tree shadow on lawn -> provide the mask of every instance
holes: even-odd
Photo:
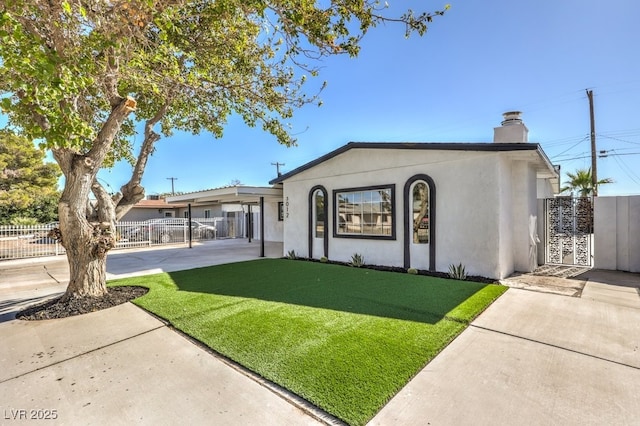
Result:
[[[486,284],[363,269],[336,265],[278,259],[264,259],[253,261],[236,263],[168,273],[180,291],[245,298],[381,317],[433,324],[445,318],[467,324],[471,319],[469,309],[453,310],[468,299],[485,288]]]

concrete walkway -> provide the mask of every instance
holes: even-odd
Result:
[[[512,288],[493,304],[389,402],[373,420],[371,425],[460,425],[464,424],[485,425],[567,425],[640,424],[640,294],[640,275],[606,271],[589,271],[581,298]]]
[[[57,417],[51,424],[134,424],[301,425],[337,422],[322,413],[207,351],[131,303],[90,314],[58,320],[31,322],[9,320],[19,307],[64,290],[68,276],[65,258],[46,261],[0,262],[0,325],[0,423],[28,422],[31,415]],[[485,425],[540,424],[637,424],[640,416],[640,275],[591,270],[584,276],[579,298],[535,291],[511,288],[429,364],[374,417],[370,425],[476,424]],[[107,264],[110,279],[257,258],[259,247],[244,240],[227,240],[199,245],[190,250],[183,247],[110,253]],[[281,244],[267,245],[267,257],[282,256]]]
[[[5,321],[0,324],[0,424],[40,423],[46,418],[53,424],[131,424],[304,425],[324,424],[314,416],[322,416],[300,408],[303,404],[275,387],[266,386],[260,379],[210,352],[170,328],[163,322],[130,303],[85,315],[49,321],[27,321],[9,320],[24,306],[61,293],[68,282],[68,268],[65,257],[0,263],[0,308]],[[197,245],[190,249],[183,247],[112,252],[107,259],[108,279],[185,269],[259,258],[259,246],[244,240],[222,240]],[[282,244],[266,243],[266,256],[282,257]]]

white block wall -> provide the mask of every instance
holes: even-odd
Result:
[[[617,270],[633,272],[640,272],[640,196],[620,196],[616,197],[596,197],[594,205],[594,252],[595,268],[602,269]]]

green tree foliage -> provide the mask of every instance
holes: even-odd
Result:
[[[575,173],[567,172],[567,176],[568,180],[564,182],[564,186],[561,188],[561,192],[567,192],[576,193],[581,197],[589,197],[593,192],[593,180],[591,171],[591,167],[587,169],[577,169]],[[597,181],[597,186],[604,184],[613,183],[613,180],[609,178],[605,178]]]
[[[57,206],[60,195],[57,188],[58,180],[61,174],[59,167],[54,163],[44,163],[44,152],[35,147],[33,143],[25,138],[13,134],[5,130],[0,132],[0,224],[5,225],[28,221],[44,223],[57,219]]]
[[[65,185],[58,207],[62,239],[72,271],[67,297],[105,294],[105,255],[115,244],[115,222],[145,195],[140,182],[149,156],[160,137],[171,135],[175,129],[195,133],[206,131],[219,138],[230,115],[240,116],[248,126],[260,126],[282,144],[295,145],[289,122],[295,109],[310,103],[319,103],[317,95],[322,83],[304,91],[306,76],[318,75],[317,60],[335,54],[357,55],[360,41],[369,29],[387,21],[404,24],[407,36],[412,33],[424,34],[430,21],[445,11],[418,13],[409,10],[401,16],[384,16],[386,7],[376,0],[336,0],[321,2],[298,0],[13,0],[0,5],[0,106],[12,125],[28,138],[41,141],[43,146],[51,150],[65,176]],[[115,194],[109,194],[96,179],[98,170],[124,158],[133,164],[131,179]],[[134,154],[132,141],[137,122],[144,128],[140,150]]]

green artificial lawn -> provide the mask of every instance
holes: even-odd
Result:
[[[167,320],[175,327],[251,370],[295,393],[350,424],[363,426],[397,392],[494,300],[506,291],[506,287],[303,261],[280,259],[263,259],[253,261],[112,281],[109,285],[139,285],[151,288],[149,293],[133,302]]]

